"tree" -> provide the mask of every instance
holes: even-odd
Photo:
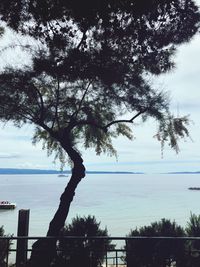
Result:
[[[0,4],[1,19],[19,35],[27,36],[31,42],[21,46],[22,50],[29,51],[32,59],[32,66],[24,66],[20,69],[8,67],[0,74],[0,120],[4,122],[11,121],[19,127],[26,123],[30,123],[36,126],[33,142],[42,141],[49,154],[54,152],[64,165],[66,154],[72,162],[72,173],[71,178],[60,199],[60,203],[54,217],[50,223],[47,236],[57,236],[64,225],[77,186],[85,174],[85,169],[81,155],[78,150],[78,142],[82,143],[85,148],[94,147],[97,154],[104,152],[112,155],[116,153],[111,139],[123,135],[131,139],[132,135],[130,126],[140,115],[144,120],[150,117],[155,118],[160,124],[157,136],[163,146],[164,142],[168,142],[178,152],[178,139],[188,135],[188,131],[185,126],[188,122],[187,117],[175,118],[170,114],[168,97],[161,91],[154,89],[149,81],[150,75],[158,75],[172,69],[174,65],[173,56],[178,45],[191,39],[198,30],[200,17],[198,9],[193,0],[152,0],[147,2],[139,0],[120,0],[76,1],[50,0],[46,1],[14,0],[7,1],[2,0]],[[52,248],[56,246],[54,241]]]
[[[128,266],[143,267],[160,267],[171,266],[172,262],[176,262],[176,267],[181,267],[185,266],[185,243],[181,240],[164,240],[150,239],[148,240],[129,240],[126,245],[127,255],[126,259]],[[184,229],[176,224],[176,223],[166,219],[162,219],[161,221],[153,223],[149,226],[140,227],[139,229],[131,230],[128,236],[131,237],[137,236],[156,237],[179,237],[185,235]]]
[[[72,220],[72,223],[65,226],[61,233],[61,236],[74,236],[79,237],[81,236],[86,238],[86,240],[75,240],[67,239],[59,241],[59,248],[61,252],[58,257],[56,266],[67,266],[74,267],[85,266],[89,266],[93,267],[102,266],[107,249],[113,249],[114,247],[109,240],[98,239],[96,240],[87,240],[87,237],[104,237],[102,236],[108,237],[107,229],[100,229],[100,223],[95,220],[97,219],[93,216],[81,217],[77,217]]]

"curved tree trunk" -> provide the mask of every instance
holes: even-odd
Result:
[[[65,189],[60,198],[60,204],[54,216],[54,217],[50,223],[48,233],[47,231],[47,236],[55,236],[59,235],[61,229],[63,228],[69,211],[70,205],[72,201],[75,194],[75,190],[81,179],[85,177],[85,168],[83,164],[83,161],[80,155],[71,147],[66,148],[65,146],[65,149],[72,160],[73,160],[74,166],[72,170],[72,174],[70,179]]]
[[[72,174],[70,179],[65,189],[60,198],[60,203],[58,208],[54,216],[49,225],[49,230],[48,228],[47,236],[59,236],[60,230],[64,227],[71,203],[75,194],[75,190],[81,179],[85,177],[85,168],[83,164],[83,160],[77,151],[71,146],[67,143],[63,141],[61,144],[73,162],[74,165],[72,170]],[[36,241],[33,245],[33,249],[29,263],[31,267],[49,267],[51,262],[55,258],[56,254],[56,240],[47,240],[43,239]]]

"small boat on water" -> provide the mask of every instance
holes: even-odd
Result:
[[[0,209],[15,209],[16,207],[16,203],[12,203],[8,201],[0,201]]]
[[[190,187],[187,189],[192,190],[200,190],[200,187]]]
[[[58,177],[68,177],[68,175],[63,174],[59,174]]]

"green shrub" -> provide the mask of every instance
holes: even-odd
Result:
[[[187,242],[187,249],[190,253],[188,255],[188,266],[197,267],[199,267],[200,265],[200,240],[191,240]],[[200,237],[200,215],[191,214],[190,218],[187,224],[186,230],[186,234],[189,236],[194,237]]]
[[[79,266],[88,267],[94,267],[101,266],[107,249],[113,248],[113,245],[111,245],[111,241],[101,239],[97,240],[91,239],[93,240],[72,240],[63,240],[59,242],[59,249],[62,250],[59,255],[57,261],[57,266],[74,267],[81,267]],[[107,237],[108,235],[107,229],[100,229],[100,223],[96,221],[95,216],[81,217],[77,217],[73,219],[71,224],[67,225],[62,232],[62,236],[75,236],[79,237],[80,236],[89,237],[93,236],[97,237],[99,236],[103,236]]]
[[[145,240],[139,239],[141,240],[129,240],[126,245],[127,254],[126,259],[128,266],[141,267],[156,267],[171,266],[172,262],[176,262],[176,267],[183,267],[185,262],[185,246],[183,241],[179,240],[173,240],[151,239]],[[166,219],[162,219],[161,221],[152,223],[150,226],[145,226],[131,231],[128,236],[131,237],[137,236],[156,237],[160,237],[164,236],[173,237],[184,236],[184,229],[176,224],[176,223]]]

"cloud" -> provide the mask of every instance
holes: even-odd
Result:
[[[16,153],[15,153],[0,153],[0,159],[14,159],[22,157],[18,154]]]

